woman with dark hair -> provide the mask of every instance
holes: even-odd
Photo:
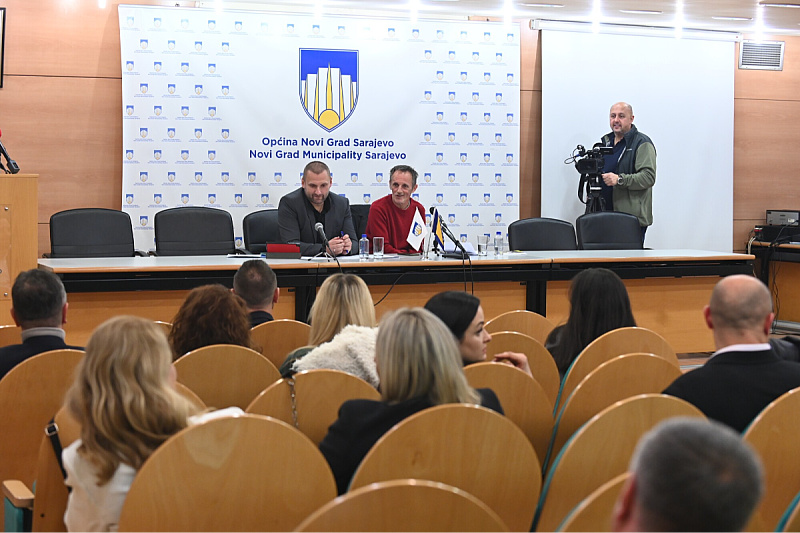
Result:
[[[485,319],[483,310],[480,303],[480,299],[468,293],[460,291],[447,291],[435,295],[428,300],[424,307],[440,319],[448,328],[456,339],[464,366],[486,360],[486,345],[490,342],[492,337],[484,328]],[[509,363],[531,375],[527,358],[524,354],[512,352],[503,352],[494,356],[495,361]]]
[[[169,336],[169,340],[175,360],[190,351],[206,346],[217,344],[230,344],[251,347],[249,313],[243,300],[221,284],[203,286],[192,289],[175,316]]]
[[[593,268],[582,271],[573,278],[569,291],[570,311],[566,324],[557,326],[548,336],[545,345],[552,355],[562,378],[580,352],[594,340],[605,333],[618,328],[636,326],[626,288],[619,276],[610,270],[602,268]]]

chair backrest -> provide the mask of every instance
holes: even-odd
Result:
[[[380,400],[380,393],[373,387],[358,377],[337,370],[319,369],[299,373],[289,379],[282,379],[269,386],[256,397],[247,408],[245,412],[273,417],[296,427],[318,445],[325,436],[330,425],[337,420],[340,406],[346,401],[352,399],[363,399]]]
[[[767,528],[767,530],[774,530],[782,515],[793,498],[800,490],[800,463],[796,456],[796,443],[800,441],[800,426],[797,421],[797,414],[800,410],[800,388],[796,388],[782,395],[767,406],[751,423],[743,434],[743,440],[752,445],[761,458],[764,470],[765,492],[757,508],[748,530]]]
[[[500,517],[485,504],[474,496],[460,489],[441,483],[416,479],[403,479],[376,483],[347,493],[326,504],[306,518],[295,531],[328,531],[332,532],[371,531],[389,532],[396,531],[426,531],[449,532],[474,531],[509,531]]]
[[[547,337],[554,327],[553,323],[548,319],[540,314],[525,310],[513,310],[501,314],[487,321],[484,328],[491,334],[504,331],[509,331],[521,333],[530,336],[539,342],[544,345]]]
[[[209,407],[220,408],[235,406],[245,409],[260,392],[280,378],[278,371],[272,363],[257,352],[245,347],[233,345],[213,345],[194,350],[178,358],[173,364],[177,372],[177,380],[189,388]]]
[[[68,490],[64,482],[64,478],[51,441],[48,436],[42,434],[36,470],[36,489],[33,510],[32,531],[60,531],[67,531],[63,520],[68,498]],[[80,437],[80,425],[70,414],[65,406],[55,414],[54,421],[58,427],[58,439],[63,449]]]
[[[288,354],[295,349],[307,345],[309,340],[310,326],[304,322],[288,319],[279,319],[260,324],[251,329],[250,335],[254,348],[258,350],[278,368],[282,365]]]
[[[649,353],[662,357],[679,369],[680,365],[675,351],[664,338],[651,330],[639,327],[625,327],[610,331],[600,336],[591,343],[581,352],[568,369],[563,380],[556,407],[559,411],[561,405],[588,374],[603,363],[623,354],[634,353]]]
[[[336,496],[335,481],[325,458],[311,441],[294,428],[280,421],[255,415],[244,415],[217,419],[184,429],[162,444],[141,467],[131,486],[122,509],[119,524],[119,531],[292,531],[309,514]]]
[[[50,219],[51,258],[106,257],[129,257],[134,255],[134,243],[131,219],[127,212],[102,208],[82,208],[63,211],[53,214]]]
[[[371,204],[351,204],[350,207],[354,227],[356,231],[356,235],[359,239],[363,233],[365,235]],[[357,243],[353,243],[354,247]]]
[[[504,331],[492,334],[492,341],[487,344],[487,360],[491,360],[494,354],[510,351],[523,353],[527,356],[529,365],[533,376],[543,388],[551,404],[555,405],[560,383],[560,378],[556,364],[550,353],[541,343],[526,335],[514,332]]]
[[[410,478],[442,482],[459,488],[477,497],[494,510],[512,531],[524,531],[529,529],[541,485],[540,467],[535,451],[525,435],[512,421],[493,411],[479,406],[460,404],[445,404],[421,411],[402,421],[382,437],[367,454],[356,471],[350,485],[351,490],[374,482]]]
[[[614,509],[618,498],[626,482],[631,475],[628,471],[603,484],[575,507],[556,530],[566,532],[582,532],[586,531],[605,532],[613,531],[612,522]]]
[[[659,394],[646,394],[629,398],[616,403],[597,414],[573,435],[555,459],[547,474],[539,504],[535,524],[536,531],[554,531],[572,508],[605,482],[627,471],[628,465],[636,445],[641,437],[661,421],[676,416],[704,417],[702,412],[691,404],[678,398]]]
[[[579,249],[588,250],[612,250],[643,249],[643,244],[640,225],[637,217],[627,213],[607,211],[603,212],[588,213],[578,217],[576,221],[577,236]]]
[[[571,435],[596,414],[618,401],[641,394],[661,392],[682,374],[680,368],[653,354],[636,353],[618,356],[602,364],[587,375],[565,401],[557,416],[553,436],[553,442],[549,456],[555,457]]]
[[[278,226],[278,209],[268,209],[254,212],[245,216],[243,220],[243,230],[244,246],[249,252],[255,254],[266,252],[266,243],[281,243]]]
[[[174,385],[175,390],[186,399],[190,401],[200,412],[205,411],[208,407],[198,395],[187,386],[179,382],[175,382]]]
[[[574,225],[567,221],[549,218],[529,218],[515,221],[509,225],[508,230],[509,245],[512,250],[542,251],[547,250],[578,250]]]
[[[35,478],[36,464],[44,428],[63,403],[66,392],[73,382],[75,369],[85,354],[79,350],[56,350],[36,355],[17,365],[0,380],[0,464],[0,480],[16,479],[22,481],[27,487],[32,487]]]
[[[544,464],[553,427],[552,404],[541,385],[525,373],[509,365],[500,363],[485,362],[468,365],[463,369],[470,385],[475,388],[489,388],[497,395],[506,417],[516,424],[526,435],[536,451],[540,464]]]
[[[169,338],[169,336],[171,332],[172,327],[172,323],[169,322],[157,320],[153,322],[160,327],[165,335]]]
[[[167,209],[157,212],[154,219],[156,250],[158,255],[167,256],[212,255],[222,255],[234,253],[235,249],[233,226],[231,215],[226,210],[204,207],[185,207]]]
[[[0,328],[0,347],[21,343],[21,329],[19,326],[11,325],[2,325]]]

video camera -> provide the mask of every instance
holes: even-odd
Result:
[[[570,157],[565,160],[566,165],[574,162],[576,170],[582,175],[578,187],[578,199],[585,204],[587,213],[605,210],[605,202],[601,195],[601,177],[604,167],[604,155],[609,155],[613,153],[613,147],[607,147],[597,142],[590,150],[586,150],[583,145],[578,145]],[[585,201],[583,195],[585,190],[586,197]]]
[[[578,172],[583,175],[597,175],[602,174],[604,165],[604,155],[608,155],[613,153],[613,147],[602,146],[600,143],[596,143],[591,150],[586,150],[583,145],[578,145],[573,153],[573,159],[575,163],[575,167]]]

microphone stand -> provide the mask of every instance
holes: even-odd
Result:
[[[460,252],[455,251],[453,252],[447,252],[443,251],[442,257],[454,258],[464,260],[470,256],[461,243],[452,233],[444,222],[442,220],[442,229],[445,234],[454,244],[456,248],[460,250]]]

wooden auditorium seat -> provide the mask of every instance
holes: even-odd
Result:
[[[177,373],[177,380],[192,391],[209,407],[220,408],[235,406],[245,409],[259,393],[280,378],[278,371],[272,363],[257,352],[242,346],[222,344],[208,346],[194,350],[178,358],[173,364]]]
[[[446,404],[433,407],[415,414],[399,423],[377,441],[356,470],[350,485],[350,491],[376,482],[397,479],[425,479],[448,484],[470,493],[488,505],[512,531],[528,531],[541,486],[540,466],[534,449],[523,432],[509,419],[495,412],[480,406],[463,404]]]
[[[296,427],[318,445],[326,435],[329,427],[337,419],[340,406],[346,401],[352,399],[363,399],[380,400],[380,393],[372,386],[360,378],[337,370],[319,369],[299,373],[288,379],[280,379],[261,392],[246,408],[247,413],[269,416],[283,421]]]
[[[548,319],[540,314],[525,310],[513,310],[501,314],[487,321],[485,325],[485,329],[492,334],[503,331],[511,331],[525,334],[544,344],[547,337],[554,327],[553,323]]]
[[[276,368],[280,368],[289,353],[297,348],[308,345],[310,328],[308,324],[299,321],[287,319],[279,319],[260,324],[251,329],[251,339],[255,348],[272,362]]]
[[[600,532],[613,532],[613,514],[617,500],[626,481],[630,477],[630,473],[626,472],[614,478],[600,486],[574,508],[556,530],[564,532],[583,532],[587,531]]]
[[[545,391],[552,405],[555,405],[560,383],[560,378],[557,366],[552,356],[543,344],[529,336],[521,333],[504,331],[492,334],[492,341],[487,344],[487,360],[491,360],[495,354],[507,351],[519,352],[526,355],[533,376],[539,383]]]

